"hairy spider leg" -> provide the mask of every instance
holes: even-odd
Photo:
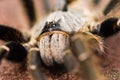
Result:
[[[114,9],[118,7],[118,5],[120,2],[120,0],[111,0],[103,12],[105,15],[106,15],[112,11],[113,10],[114,12]]]
[[[43,73],[45,72],[43,67],[41,63],[40,55],[39,50],[38,48],[32,48],[29,50],[28,59],[28,63],[27,61],[28,65],[28,68],[31,75],[33,79],[34,80],[50,80],[48,79],[47,79],[46,75]]]
[[[24,38],[23,34],[19,31],[15,29],[8,26],[2,25],[0,25],[0,39],[6,41],[6,42],[10,41],[14,41],[20,43],[22,43],[26,41]]]
[[[34,1],[32,0],[21,0],[23,6],[26,12],[30,22],[30,24],[31,28],[34,24],[37,18],[36,12],[35,9]]]
[[[3,57],[4,58],[10,61],[15,62],[20,62],[25,61],[25,60],[27,56],[27,51],[24,46],[23,46],[20,44],[16,42],[7,42],[5,45],[1,46],[0,47],[0,59],[1,61]]]
[[[107,19],[101,23],[101,24],[98,31],[98,35],[102,37],[106,38],[115,34],[120,31],[120,25],[118,23],[119,19],[117,18],[109,18]]]
[[[75,56],[71,50],[71,48],[66,48],[64,51],[65,54],[63,60],[64,58],[64,63],[65,67],[67,70],[69,72],[76,73],[74,74],[78,73],[80,66],[80,65]]]
[[[80,75],[84,78],[86,79],[84,80],[106,80],[106,76],[105,78],[104,76],[100,69],[100,64],[99,64],[101,60],[100,60],[98,56],[100,56],[96,54],[96,48],[100,46],[98,45],[100,45],[98,41],[94,36],[94,35],[88,32],[79,32],[77,33],[71,37],[71,50],[74,55],[79,63],[80,65],[78,72],[78,78]]]

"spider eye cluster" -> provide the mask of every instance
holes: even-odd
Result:
[[[53,28],[58,27],[59,23],[52,21],[53,22],[48,22],[48,26],[49,28]]]
[[[49,22],[47,26],[50,28],[59,28],[60,26],[60,24],[58,22],[52,21],[53,22]]]
[[[46,22],[45,26],[42,33],[46,32],[55,31],[55,30],[59,31],[60,29],[60,24],[57,22],[53,21],[51,22]]]

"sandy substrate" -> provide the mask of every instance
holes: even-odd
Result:
[[[120,55],[119,52],[120,54],[120,48],[119,50],[120,44],[120,33],[117,34],[105,40],[105,44],[104,42],[106,49],[105,47],[105,51],[106,53],[104,59],[103,57],[103,62],[101,64],[102,69],[103,67],[103,71],[105,71],[105,75],[107,73],[108,75],[107,75],[110,79],[108,80],[114,80],[112,79],[119,80],[120,78],[118,75],[120,75]],[[0,80],[31,80],[30,76],[25,65],[22,63],[12,63],[8,61],[4,60],[1,62],[0,69]],[[60,73],[53,71],[55,70],[51,71],[49,71],[45,70],[48,71],[44,73],[48,73],[50,75],[51,79],[56,80],[77,80],[75,75],[72,75],[67,73],[59,72]],[[115,75],[111,76],[113,77],[109,76],[112,74],[116,74],[114,73],[119,73],[119,74]]]

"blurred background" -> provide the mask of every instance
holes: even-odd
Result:
[[[27,32],[28,31],[30,27],[32,27],[35,23],[36,22],[43,18],[46,14],[48,14],[50,9],[53,8],[57,1],[60,1],[58,0],[0,0],[0,24],[7,25],[15,28],[23,32]],[[72,0],[75,1],[68,6],[71,8],[76,8],[83,9],[87,8],[92,10],[103,11],[106,6],[111,0]],[[31,10],[33,9],[29,6],[34,6],[33,7],[34,10]],[[35,11],[35,13],[32,13],[32,11]],[[35,17],[31,15],[36,15],[36,17]],[[28,8],[27,7],[26,9],[26,5],[28,7]],[[28,9],[28,11],[27,13],[27,9]],[[67,0],[69,1],[71,0]]]

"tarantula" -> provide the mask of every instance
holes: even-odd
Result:
[[[38,75],[42,74],[41,70],[41,62],[42,62],[47,66],[52,66],[56,64],[62,64],[64,61],[63,57],[65,56],[64,49],[69,46],[70,46],[69,39],[70,39],[70,35],[80,31],[81,32],[84,21],[76,15],[76,18],[72,13],[68,12],[55,12],[51,14],[50,15],[46,20],[45,19],[44,26],[40,25],[35,26],[35,29],[33,29],[33,33],[32,33],[30,41],[27,42],[24,38],[23,34],[17,30],[14,29],[3,25],[0,26],[0,39],[1,39],[8,42],[5,45],[1,46],[0,47],[0,60],[2,60],[4,58],[11,61],[16,62],[20,62],[25,61],[28,55],[28,67],[32,72],[30,72],[34,75]],[[97,35],[101,36],[105,38],[112,35],[120,30],[120,26],[118,24],[117,26],[118,19],[116,18],[111,18],[102,22],[97,30]],[[72,17],[75,17],[73,18],[75,22],[72,22],[71,16]],[[92,33],[88,32],[89,34],[91,34],[94,36]],[[43,79],[45,78],[42,78],[40,75],[41,79]],[[60,15],[57,17],[56,16],[56,15]],[[71,17],[68,17],[69,14]],[[87,33],[87,32],[83,32],[83,33]],[[55,17],[57,18],[53,18],[53,17]],[[66,21],[69,20],[69,22]],[[74,23],[78,22],[77,23],[77,24]],[[42,26],[43,28],[41,29]],[[107,33],[106,31],[107,29]],[[76,41],[75,39],[74,41]],[[16,53],[17,51],[17,55]],[[34,72],[35,70],[35,74]],[[52,19],[51,17],[52,16]]]
[[[21,62],[27,60],[28,68],[33,77],[33,79],[37,80],[41,79],[42,80],[46,80],[46,78],[43,73],[44,71],[42,68],[42,64],[48,67],[53,66],[57,64],[63,64],[65,61],[64,57],[69,57],[68,55],[66,56],[66,54],[65,49],[69,47],[70,46],[72,46],[72,49],[73,52],[76,53],[76,57],[77,55],[78,57],[81,52],[82,54],[81,50],[79,54],[77,54],[80,51],[78,50],[80,49],[73,44],[77,42],[79,43],[81,41],[77,40],[83,37],[85,38],[81,39],[84,45],[86,45],[85,43],[85,42],[88,43],[89,45],[89,41],[86,40],[85,41],[86,36],[92,36],[92,40],[93,39],[96,40],[96,41],[100,48],[98,49],[101,49],[101,41],[99,41],[97,36],[99,36],[105,38],[110,36],[116,33],[120,30],[119,19],[117,18],[109,18],[104,21],[97,26],[96,27],[96,28],[89,31],[86,30],[86,28],[90,29],[89,28],[88,26],[85,26],[87,20],[86,17],[82,17],[80,13],[72,11],[67,11],[65,12],[61,11],[57,11],[52,13],[46,18],[46,19],[34,26],[34,27],[31,32],[30,39],[26,40],[24,36],[21,32],[17,30],[4,25],[0,25],[0,39],[6,41],[6,44],[2,46],[0,46],[0,61],[4,58],[13,62]],[[78,49],[75,52],[73,49],[76,48]],[[76,37],[73,36],[74,34],[78,36]],[[81,61],[85,59],[81,58],[80,58]],[[73,35],[72,39],[71,41],[71,35],[72,37]],[[83,46],[82,44],[78,46]],[[80,36],[78,35],[82,35],[82,37]],[[91,38],[91,37],[89,38],[90,40]],[[98,47],[94,48],[97,49],[97,48]],[[17,51],[17,55],[16,53]]]

